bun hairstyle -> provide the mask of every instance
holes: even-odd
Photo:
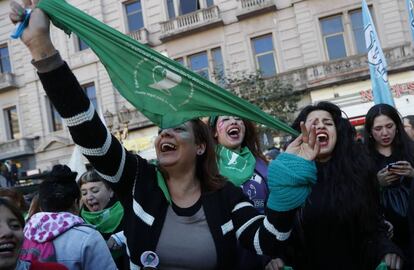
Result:
[[[65,165],[56,165],[52,167],[52,171],[44,175],[44,180],[39,186],[39,204],[42,211],[51,212],[61,212],[71,210],[75,202],[80,199],[80,192],[79,188],[76,183],[76,179],[77,173],[71,171],[69,167]]]

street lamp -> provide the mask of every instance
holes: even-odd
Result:
[[[107,109],[103,115],[103,116],[107,126],[111,132],[116,138],[122,142],[123,141],[128,137],[128,125],[131,119],[131,112],[124,104],[116,115],[115,115]]]

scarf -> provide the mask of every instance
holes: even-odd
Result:
[[[261,109],[245,100],[225,90],[175,61],[166,57],[126,35],[108,26],[67,3],[65,0],[43,0],[38,3],[37,7],[43,10],[49,17],[54,25],[62,29],[67,33],[73,32],[93,50],[107,70],[111,80],[115,87],[121,94],[125,98],[154,123],[163,128],[173,127],[191,119],[202,116],[233,115],[256,122],[293,134],[298,133],[283,122],[265,113]]]
[[[81,218],[71,213],[67,212],[40,212],[33,215],[30,219],[26,225],[24,229],[24,234],[25,238],[34,241],[41,243],[51,241],[55,238],[68,230],[73,227],[80,224],[84,224],[84,220]]]
[[[247,147],[242,148],[239,153],[232,151],[225,147],[220,145],[217,146],[218,164],[220,174],[228,178],[228,180],[237,186],[241,186],[241,185],[252,177],[256,163],[255,157]]]
[[[102,210],[101,211],[91,212],[84,209],[81,210],[81,216],[86,222],[86,223],[94,225],[97,230],[101,233],[110,233],[114,232],[116,228],[120,225],[124,214],[124,210],[120,202],[118,201],[110,207]]]
[[[40,212],[33,215],[25,226],[24,231],[25,240],[24,241],[21,250],[20,259],[30,261],[36,260],[41,261],[56,261],[56,255],[53,243],[53,240],[57,237],[73,227],[85,223],[80,217],[68,212]]]

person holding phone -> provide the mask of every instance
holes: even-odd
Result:
[[[366,115],[365,130],[365,144],[367,149],[375,164],[377,172],[377,179],[380,186],[381,198],[381,202],[385,217],[394,227],[393,240],[404,252],[407,258],[413,257],[408,255],[409,243],[408,209],[410,193],[410,189],[414,175],[414,146],[404,129],[401,119],[397,110],[392,106],[385,104],[377,104],[370,109]]]

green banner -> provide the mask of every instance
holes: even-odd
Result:
[[[50,18],[55,25],[69,34],[73,31],[80,38],[89,45],[99,58],[107,70],[114,85],[121,94],[125,98],[154,123],[163,128],[175,126],[196,117],[226,115],[235,115],[292,134],[297,133],[286,124],[262,111],[256,106],[234,95],[186,68],[180,64],[151,49],[128,36],[108,26],[62,0],[41,0],[38,5]]]

